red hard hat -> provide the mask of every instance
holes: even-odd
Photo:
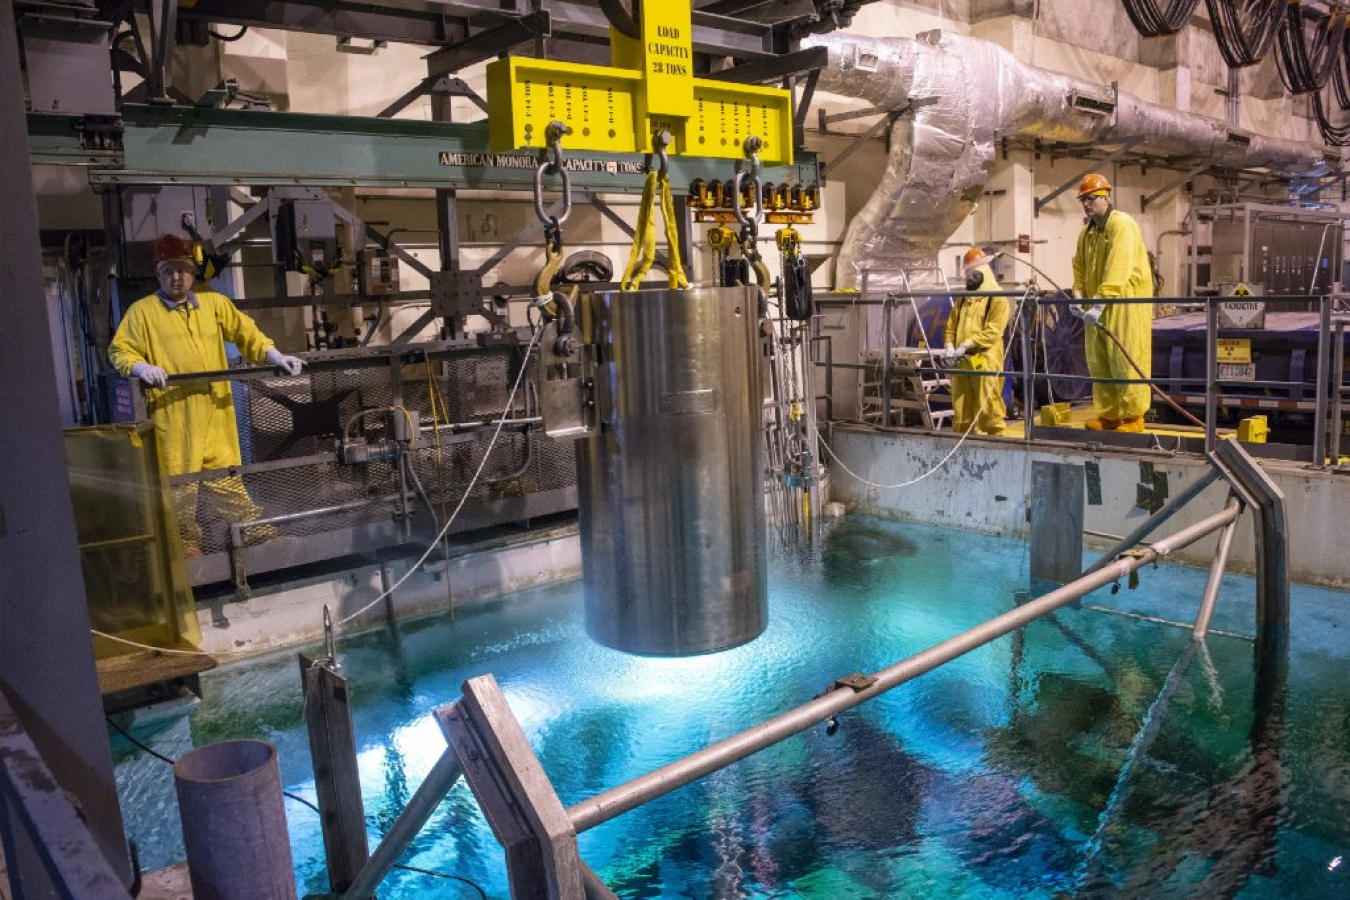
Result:
[[[1089,173],[1082,178],[1079,186],[1078,199],[1094,194],[1111,192],[1112,187],[1108,180],[1102,175],[1097,173]]]
[[[154,247],[154,256],[156,264],[167,262],[182,262],[193,263],[192,244],[186,239],[174,234],[163,234],[156,241]]]

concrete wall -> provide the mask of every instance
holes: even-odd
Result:
[[[1029,452],[1020,441],[971,438],[936,472],[916,484],[901,489],[882,489],[864,484],[831,459],[831,499],[844,502],[850,511],[1011,536],[1024,536],[1032,460],[1078,463],[1096,462],[1101,476],[1101,505],[1087,505],[1084,530],[1119,536],[1129,533],[1150,515],[1135,505],[1142,462],[1167,475],[1169,496],[1176,496],[1206,472],[1203,460],[1158,453],[1106,451],[1067,446],[1039,446]],[[1343,529],[1332,525],[1350,502],[1350,477],[1311,470],[1299,464],[1261,461],[1285,494],[1289,517],[1292,578],[1350,590],[1350,555],[1344,546]],[[907,431],[883,433],[837,427],[829,439],[831,449],[849,470],[874,485],[898,485],[932,470],[952,449],[955,438]],[[1161,536],[1221,511],[1226,501],[1227,488],[1216,482],[1161,529]],[[1250,573],[1254,564],[1254,541],[1249,518],[1243,516],[1230,555],[1230,568]],[[1207,538],[1177,555],[1178,560],[1206,566],[1212,557],[1215,538]],[[1088,537],[1087,546],[1107,548],[1113,540]]]
[[[965,33],[1001,45],[1026,63],[1127,91],[1156,104],[1226,120],[1227,72],[1202,3],[1189,26],[1175,37],[1141,39],[1120,4],[1058,0],[961,4],[882,0],[862,8],[847,30],[852,33],[909,38],[933,28]],[[950,277],[958,274],[954,260],[970,243],[1005,241],[1027,233],[1033,241],[1029,260],[1067,288],[1071,280],[1071,259],[1083,216],[1072,191],[1064,193],[1036,216],[1033,203],[1082,172],[1089,163],[1079,159],[1054,160],[1015,148],[992,164],[984,200],[948,239],[951,248],[940,261]],[[1099,168],[1117,188],[1116,205],[1139,220],[1148,248],[1160,253],[1160,268],[1169,296],[1190,293],[1185,265],[1188,238],[1174,234],[1185,228],[1191,202],[1185,185],[1158,198],[1144,214],[1140,201],[1173,180],[1178,172],[1107,163]],[[1239,72],[1239,127],[1259,133],[1322,145],[1306,97],[1289,97],[1280,81],[1272,52],[1262,64]],[[884,139],[875,138],[871,165],[848,170],[846,210],[856,210],[872,192],[884,166]],[[865,106],[863,102],[817,92],[815,103],[834,113]],[[875,120],[862,118],[833,126],[834,131],[863,133]],[[1195,190],[1205,192],[1217,186],[1203,175],[1194,181]],[[1013,280],[1023,282],[1031,273],[1020,265],[1013,270]],[[825,147],[823,158],[829,159],[831,149],[812,134],[807,145]],[[1336,195],[1324,198],[1350,210]]]

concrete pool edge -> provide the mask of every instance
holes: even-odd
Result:
[[[1100,503],[1086,505],[1085,531],[1106,535],[1126,535],[1151,514],[1136,505],[1146,470],[1162,476],[1172,497],[1204,475],[1209,465],[1201,458],[1151,451],[1119,450],[1071,445],[970,438],[940,470],[905,489],[880,489],[862,484],[830,459],[830,501],[844,502],[849,512],[1015,537],[1026,535],[1026,475],[1033,460],[1094,464],[1099,475]],[[1297,582],[1350,590],[1350,557],[1338,545],[1340,511],[1350,508],[1350,478],[1326,470],[1316,471],[1300,463],[1262,459],[1261,464],[1285,493],[1289,518],[1290,577]],[[915,431],[887,431],[835,426],[830,449],[851,470],[876,485],[899,485],[923,475],[950,453],[958,436]],[[1161,535],[1186,527],[1223,508],[1227,486],[1214,483],[1161,530]],[[1229,561],[1228,571],[1250,574],[1254,568],[1254,541],[1249,516],[1240,520]],[[1217,540],[1211,536],[1175,556],[1177,562],[1208,566]],[[1088,536],[1086,546],[1106,549],[1114,543],[1110,538]]]
[[[495,599],[513,591],[581,577],[580,543],[575,523],[524,533],[517,538],[495,539],[451,547],[449,562],[437,551],[392,594],[390,608],[396,619],[410,618]],[[202,634],[202,650],[222,661],[240,659],[312,642],[322,637],[322,607],[328,604],[336,622],[375,600],[382,591],[381,564],[367,563],[339,574],[279,584],[246,597],[221,597],[199,602],[197,612]],[[381,602],[342,629],[345,634],[366,630],[385,621],[386,602]],[[384,562],[389,585],[403,577],[418,555]]]
[[[1207,471],[1204,459],[1154,452],[1039,443],[1030,447],[1019,441],[970,438],[937,473],[904,489],[881,490],[861,484],[830,461],[829,499],[845,503],[848,512],[1012,537],[1026,534],[1026,504],[1023,492],[1031,460],[1096,464],[1102,502],[1086,506],[1085,530],[1103,535],[1127,534],[1150,513],[1136,505],[1144,465],[1165,478],[1172,497]],[[391,610],[397,619],[409,618],[493,599],[512,591],[581,577],[581,552],[575,523],[452,547],[447,576],[445,559],[437,554],[395,592]],[[224,662],[309,643],[322,636],[321,609],[327,603],[338,620],[375,599],[381,591],[380,565],[366,564],[339,574],[273,586],[245,598],[215,598],[198,604],[204,650]],[[1286,494],[1290,519],[1290,577],[1300,582],[1350,590],[1350,556],[1337,549],[1337,510],[1350,508],[1350,479],[1295,463],[1265,460],[1262,464]],[[924,474],[950,452],[957,436],[904,430],[877,431],[836,425],[830,447],[851,470],[878,484],[898,484]],[[1216,483],[1162,530],[1166,534],[1222,509],[1227,489]],[[1255,564],[1251,524],[1246,516],[1239,524],[1228,571],[1250,574]],[[1180,563],[1208,565],[1216,540],[1209,537],[1174,557]],[[345,629],[361,631],[384,621],[383,602]],[[405,575],[415,556],[386,562],[390,584]],[[1109,537],[1086,537],[1087,546],[1104,549],[1114,543]]]

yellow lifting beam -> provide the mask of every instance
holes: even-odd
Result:
[[[545,128],[555,119],[573,128],[566,145],[569,151],[652,152],[652,134],[664,130],[673,136],[669,154],[741,160],[745,139],[753,135],[763,141],[759,156],[764,165],[792,164],[792,98],[789,91],[693,77],[690,0],[644,0],[639,17],[640,39],[630,38],[611,28],[611,67],[514,57],[496,60],[487,66],[490,147],[494,153],[545,145]]]

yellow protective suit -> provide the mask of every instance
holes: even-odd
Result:
[[[1146,248],[1138,225],[1128,214],[1112,209],[1103,228],[1090,221],[1080,234],[1073,262],[1074,291],[1087,302],[1097,297],[1106,301],[1098,326],[1087,326],[1085,345],[1089,375],[1095,378],[1137,378],[1142,377],[1101,329],[1106,328],[1117,337],[1137,363],[1145,378],[1151,377],[1152,335],[1152,306],[1148,304],[1115,304],[1108,302],[1114,298],[1149,298],[1153,297],[1152,276]],[[1093,384],[1093,400],[1098,416],[1109,422],[1121,422],[1142,417],[1152,404],[1149,385]]]
[[[956,364],[958,368],[980,371],[997,371],[1002,369],[1005,355],[1004,333],[1010,319],[1011,305],[1007,297],[971,295],[956,299],[943,335],[947,344],[958,345],[969,342],[971,350]],[[1006,409],[1002,397],[1003,378],[953,375],[950,380],[953,403],[953,428],[958,433],[964,434],[974,420],[976,433],[993,435],[1002,434],[1005,428]],[[981,291],[996,292],[1002,290],[988,264],[978,267],[984,276]]]
[[[134,364],[142,361],[162,368],[170,375],[227,369],[224,341],[232,341],[247,360],[260,363],[274,342],[264,336],[250,317],[240,312],[229,299],[214,291],[200,290],[193,293],[198,305],[195,309],[189,301],[171,309],[154,293],[131,304],[109,347],[109,358],[116,371],[129,378]],[[145,387],[147,412],[154,423],[161,469],[168,476],[240,465],[240,451],[231,387],[227,381],[170,385],[164,388]],[[244,522],[261,517],[239,476],[231,476],[202,483],[217,512],[229,522]],[[200,552],[201,530],[196,518],[198,483],[175,486],[172,494],[188,553]]]

